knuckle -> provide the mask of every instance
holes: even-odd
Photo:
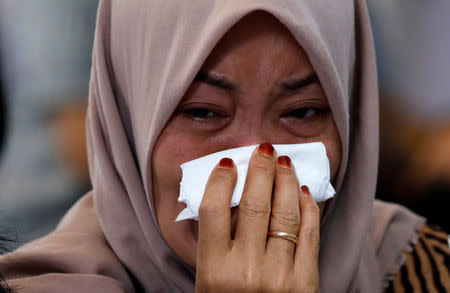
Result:
[[[240,281],[238,286],[241,290],[237,291],[240,292],[261,292],[262,287],[261,289],[260,279],[257,274],[253,269],[249,268],[247,268],[241,272],[241,276]]]
[[[209,179],[212,181],[216,181],[231,180],[235,178],[236,176],[235,172],[231,172],[233,171],[229,169],[217,168],[213,171],[211,178]]]
[[[302,232],[304,238],[316,244],[318,244],[320,241],[320,233],[318,229],[312,228],[306,228],[305,230],[304,228],[303,234]]]
[[[298,227],[300,224],[300,216],[299,212],[291,209],[277,211],[276,209],[273,209],[271,216],[271,222],[277,226],[286,227],[292,228],[293,227],[298,229]]]
[[[253,172],[261,173],[266,175],[269,176],[274,176],[275,172],[274,164],[270,162],[253,162],[253,163],[249,169]]]
[[[243,199],[241,202],[239,206],[239,212],[241,212],[250,217],[267,217],[269,216],[271,211],[271,207],[269,202],[262,201],[258,201],[250,202],[249,200]]]
[[[213,201],[203,201],[200,206],[199,209],[199,218],[207,218],[216,217],[224,215],[227,211],[227,210],[224,206],[217,202]]]
[[[279,168],[276,175],[277,175],[277,181],[278,181],[283,184],[287,183],[293,180],[298,180],[296,175],[294,171],[291,169],[283,168]]]

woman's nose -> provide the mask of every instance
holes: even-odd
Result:
[[[276,143],[280,143],[280,136],[277,132],[275,128],[269,125],[259,124],[261,125],[255,125],[247,124],[246,126],[242,126],[238,128],[234,129],[227,134],[227,143],[229,148],[234,148],[251,145],[258,145],[264,143],[270,143],[274,144]]]

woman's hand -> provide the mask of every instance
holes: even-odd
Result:
[[[299,188],[297,177],[288,157],[282,156],[277,159],[271,144],[262,144],[253,153],[250,162],[244,190],[240,204],[234,239],[231,239],[230,231],[231,227],[230,221],[231,213],[229,205],[237,177],[235,166],[230,159],[222,159],[218,166],[211,173],[199,211],[199,228],[196,282],[196,292],[319,292],[318,267],[319,233],[319,208],[311,197],[306,187]],[[298,244],[288,240],[275,237],[268,237],[268,231],[280,231],[298,235]]]

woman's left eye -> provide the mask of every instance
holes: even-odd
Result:
[[[195,120],[199,120],[208,119],[213,117],[218,114],[208,109],[204,108],[191,108],[193,109],[188,109],[183,111],[184,114],[188,116],[189,116]]]
[[[305,107],[301,108],[298,108],[287,113],[282,115],[282,116],[287,117],[292,117],[298,119],[302,119],[311,117],[321,113],[321,110],[316,108],[310,107]]]

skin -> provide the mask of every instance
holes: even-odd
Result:
[[[152,154],[153,192],[158,221],[162,233],[168,244],[185,263],[197,271],[196,292],[206,292],[286,289],[290,291],[318,291],[317,259],[319,242],[319,209],[312,199],[303,193],[294,174],[294,167],[286,168],[277,163],[277,157],[284,154],[267,155],[255,149],[250,163],[243,197],[240,206],[230,211],[229,203],[236,178],[236,167],[229,168],[217,166],[210,176],[199,213],[199,221],[173,221],[185,206],[177,201],[182,173],[179,166],[183,163],[222,150],[260,143],[285,144],[316,142],[320,141],[325,144],[330,163],[332,180],[336,175],[341,161],[341,143],[327,98],[306,54],[286,27],[271,15],[263,12],[256,12],[248,15],[230,29],[215,47],[192,83],[159,137]],[[267,236],[268,229],[288,232],[299,236],[298,246],[286,240]],[[294,82],[307,79],[311,81],[299,87],[294,87]]]

